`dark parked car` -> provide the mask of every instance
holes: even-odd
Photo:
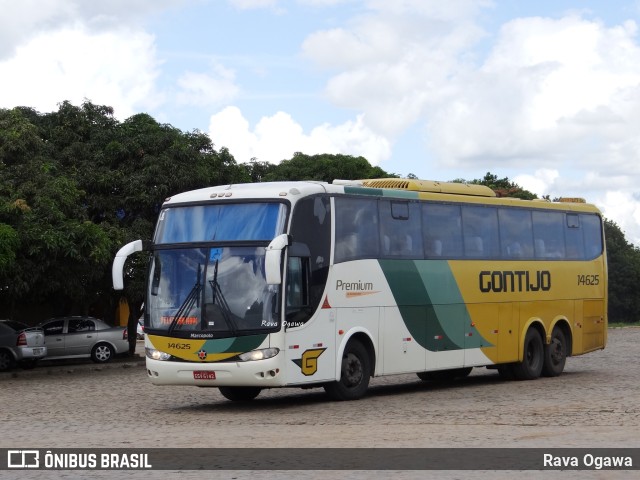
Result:
[[[44,331],[48,353],[46,360],[90,357],[95,363],[102,363],[110,361],[115,355],[128,352],[129,347],[126,327],[114,327],[99,319],[88,317],[72,316],[74,317],[57,318],[46,320],[39,325]]]
[[[36,362],[46,356],[47,352],[43,330],[41,328],[31,327],[20,322],[5,320],[0,320],[0,371],[7,370],[18,364],[24,368],[31,368],[35,366]]]

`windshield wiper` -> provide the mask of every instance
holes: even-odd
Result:
[[[217,279],[218,275],[218,260],[215,261],[213,279],[209,281],[211,286],[213,299],[212,304],[216,305],[216,299],[218,299],[218,304],[224,320],[231,329],[233,334],[236,334],[238,329],[237,325],[233,319],[233,314],[225,298]]]
[[[168,333],[171,333],[178,324],[180,319],[185,317],[186,313],[190,312],[194,305],[199,306],[200,300],[200,294],[202,289],[201,282],[201,266],[199,263],[196,282],[183,302],[176,313],[168,329]]]

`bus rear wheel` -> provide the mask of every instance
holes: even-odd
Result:
[[[258,396],[262,389],[258,387],[219,387],[219,390],[222,395],[229,400],[234,401],[250,401],[254,399]]]
[[[344,351],[342,359],[340,380],[328,383],[324,385],[324,389],[329,396],[335,400],[353,400],[362,398],[365,394],[369,384],[371,369],[370,357],[365,347],[359,342],[354,340],[349,342]]]
[[[565,366],[567,351],[567,345],[564,333],[561,329],[556,327],[552,332],[550,344],[544,346],[544,362],[542,372],[543,376],[552,377],[559,376],[562,372]]]
[[[538,378],[541,374],[544,361],[544,345],[541,337],[538,331],[534,328],[529,328],[526,334],[523,347],[523,361],[512,364],[512,370],[516,380],[532,380]]]

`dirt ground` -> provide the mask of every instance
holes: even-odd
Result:
[[[495,370],[475,369],[469,377],[448,385],[421,382],[414,374],[373,379],[367,397],[355,402],[330,402],[322,390],[282,389],[265,391],[250,404],[231,403],[215,389],[152,386],[146,379],[143,359],[125,359],[106,366],[62,364],[0,374],[1,448],[31,448],[96,447],[100,448],[193,447],[395,447],[496,447],[585,448],[640,447],[640,328],[610,329],[607,349],[568,359],[563,376],[526,382],[508,382],[500,380]],[[351,478],[513,478],[514,472],[495,471],[477,472],[445,471],[413,472],[351,472],[338,475]],[[335,478],[332,472],[230,471],[206,473],[205,478]],[[637,478],[637,471],[560,472],[522,472],[534,478]],[[167,478],[168,472],[91,472],[91,478]],[[87,472],[19,472],[14,478],[86,478]],[[184,472],[180,478],[202,478],[202,472]]]

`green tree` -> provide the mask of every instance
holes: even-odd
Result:
[[[607,258],[609,278],[609,317],[611,322],[640,322],[640,293],[637,287],[640,282],[640,250],[628,242],[619,226],[613,221],[605,220],[605,234],[607,250]]]
[[[344,179],[349,180],[369,178],[381,178],[395,176],[387,173],[379,167],[374,167],[362,156],[357,157],[339,154],[330,154],[308,155],[296,151],[291,159],[284,160],[273,169],[264,175],[264,181],[291,180],[313,180],[331,182],[335,179]]]
[[[524,189],[517,184],[510,181],[507,176],[499,180],[498,176],[487,172],[484,177],[485,178],[473,180],[469,183],[474,184],[485,185],[492,189],[498,197],[509,197],[529,200],[538,198],[536,194]],[[457,182],[461,180],[453,180]]]
[[[87,101],[78,107],[64,101],[55,112],[45,114],[23,107],[0,111],[0,267],[0,315],[12,315],[27,305],[48,304],[52,314],[87,313],[92,305],[103,317],[116,301],[111,286],[110,267],[115,253],[124,243],[138,238],[149,239],[160,208],[165,198],[179,192],[224,183],[246,181],[250,178],[245,169],[239,167],[226,148],[216,152],[208,136],[198,131],[183,132],[167,124],[160,124],[147,114],[137,114],[122,122],[115,120],[111,107],[95,105]],[[147,256],[133,256],[127,269],[127,295],[135,309],[142,303]]]

